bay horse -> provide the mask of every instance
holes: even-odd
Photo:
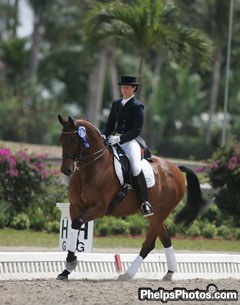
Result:
[[[78,232],[82,224],[106,215],[108,210],[109,205],[120,189],[120,184],[115,172],[113,162],[113,155],[103,141],[100,131],[92,124],[88,121],[83,119],[74,119],[70,117],[66,120],[59,114],[58,119],[62,126],[60,138],[62,149],[62,157],[61,172],[70,177],[68,189],[68,196],[70,204],[70,217],[72,223],[67,248],[68,252],[66,260],[66,267],[62,273],[58,275],[57,279],[62,280],[67,280],[70,273],[74,270],[77,265],[77,257],[75,256]],[[151,164],[155,178],[155,185],[148,189],[149,196],[149,200],[152,206],[154,214],[148,218],[149,224],[145,239],[140,250],[139,254],[124,274],[121,274],[118,279],[125,280],[132,278],[136,273],[139,266],[150,252],[154,249],[156,238],[159,238],[164,247],[168,270],[162,280],[172,280],[173,273],[177,271],[177,265],[174,250],[172,246],[171,239],[166,226],[164,222],[172,211],[179,203],[187,191],[187,199],[184,206],[176,216],[175,221],[187,227],[191,225],[196,218],[200,210],[204,207],[206,203],[202,196],[198,178],[192,170],[183,166],[177,166],[168,161],[153,155]],[[125,198],[107,215],[121,217],[131,215],[139,212],[141,203],[136,191],[133,189],[129,189]],[[185,182],[185,178],[182,172],[186,172],[187,188]]]

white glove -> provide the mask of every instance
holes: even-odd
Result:
[[[108,142],[111,146],[112,145],[116,144],[120,142],[120,136],[109,136],[108,138]]]

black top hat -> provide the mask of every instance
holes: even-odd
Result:
[[[139,84],[141,83],[137,82],[137,78],[133,76],[121,76],[121,78],[119,82],[118,81],[118,85],[141,85]]]

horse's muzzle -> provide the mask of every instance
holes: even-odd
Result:
[[[73,170],[69,168],[65,168],[61,167],[61,171],[64,175],[69,176],[72,174]]]

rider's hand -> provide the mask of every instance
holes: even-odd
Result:
[[[120,136],[109,136],[108,138],[108,142],[111,146],[112,145],[116,144],[120,142]]]

